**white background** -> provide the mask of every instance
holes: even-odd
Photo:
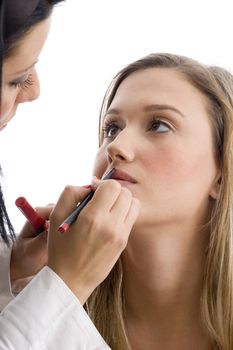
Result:
[[[169,0],[137,0],[103,0],[93,1],[68,0],[54,10],[51,32],[37,67],[41,82],[41,95],[39,100],[22,105],[18,110],[17,116],[0,135],[0,161],[5,176],[4,183],[4,191],[9,213],[17,232],[25,220],[14,204],[16,197],[24,195],[33,206],[45,205],[56,201],[65,184],[85,185],[90,182],[94,157],[98,147],[98,116],[103,95],[113,76],[124,66],[132,61],[152,52],[169,52],[189,56],[208,64],[217,64],[233,71],[233,39],[232,0],[217,1],[213,0]]]

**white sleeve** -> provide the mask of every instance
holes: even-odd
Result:
[[[10,279],[10,274],[9,270],[10,268],[11,248],[7,247],[5,243],[0,240],[0,310],[2,310],[14,297],[11,290]]]
[[[0,350],[65,350],[108,350],[110,349],[104,341],[78,300],[72,292],[60,278],[57,274],[47,267],[44,267],[11,303],[4,309],[0,315]]]

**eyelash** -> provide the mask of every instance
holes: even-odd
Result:
[[[120,128],[118,124],[117,126],[117,122],[111,121],[107,122],[105,122],[105,124],[102,129],[102,131],[104,138],[112,138],[115,136],[108,136],[108,134],[113,127],[120,129],[118,128]]]
[[[169,132],[172,128],[170,124],[161,120],[162,119],[157,118],[153,118],[150,122],[148,127],[147,130],[148,131],[156,132],[158,130],[158,127],[157,128],[157,129],[153,129],[153,126],[156,122],[158,126],[164,125],[168,130],[157,132],[158,134]],[[112,136],[108,136],[109,132],[113,129],[112,128],[120,129],[120,127],[116,121],[107,121],[103,127],[102,130],[104,138],[113,139],[116,135],[118,133],[116,133]]]
[[[23,81],[19,81],[11,82],[10,85],[11,86],[14,88],[20,88],[22,89],[30,87],[32,84],[33,86],[33,74],[29,74],[27,78]]]
[[[148,131],[151,131],[149,130],[153,131],[152,126],[154,125],[152,124],[158,123],[156,124],[162,125],[169,129],[169,131],[172,129],[171,125],[168,123],[158,118],[154,117],[153,118],[149,124],[150,125]],[[164,133],[169,132],[167,131],[163,131],[159,133]]]

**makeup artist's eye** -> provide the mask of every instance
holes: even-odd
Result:
[[[108,138],[110,139],[116,137],[118,133],[119,133],[121,129],[120,128],[117,124],[118,123],[112,122],[106,122],[102,129],[103,134],[104,138]]]
[[[172,128],[168,124],[164,122],[159,119],[154,119],[150,122],[148,130],[150,131],[154,131],[158,133],[165,133],[170,131],[171,129]]]
[[[21,89],[30,87],[33,83],[33,74],[29,74],[26,79],[20,79],[10,82],[9,85],[14,88],[21,88]]]

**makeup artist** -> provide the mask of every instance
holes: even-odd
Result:
[[[82,305],[98,284],[102,282],[114,265],[124,247],[119,244],[121,237],[112,244],[108,221],[93,233],[89,226],[94,226],[91,219],[82,234],[78,235],[76,222],[68,233],[63,235],[58,232],[58,227],[90,190],[80,187],[67,187],[61,195],[59,202],[54,213],[51,214],[50,221],[48,249],[47,254],[47,233],[36,234],[30,223],[26,223],[19,235],[15,235],[4,203],[2,187],[0,193],[0,307],[2,311],[0,315],[0,350],[26,350],[24,349],[75,350],[80,349],[99,350],[109,349],[87,315]],[[0,0],[0,56],[1,100],[0,127],[1,133],[16,113],[18,106],[22,103],[35,100],[39,95],[39,82],[35,66],[49,31],[51,14],[55,4],[62,0]],[[131,194],[112,180],[107,181],[96,190],[95,202],[99,200],[99,208],[101,215],[106,217],[103,210],[111,204],[116,204],[115,210],[111,216],[113,220],[118,217],[118,211],[126,207],[131,214],[126,222],[122,224],[124,234],[128,235],[137,216],[138,211]],[[44,219],[49,219],[52,207],[38,208],[38,212]],[[79,220],[83,220],[81,214]]]

